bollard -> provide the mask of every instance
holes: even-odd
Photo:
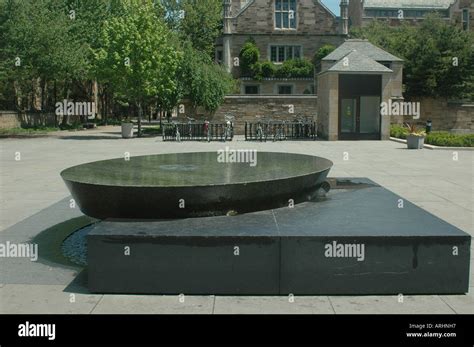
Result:
[[[427,120],[426,125],[426,133],[429,134],[432,130],[432,122],[431,120]]]

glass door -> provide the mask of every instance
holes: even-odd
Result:
[[[379,134],[380,130],[380,96],[360,96],[360,134]]]
[[[356,133],[357,129],[357,98],[344,99],[346,98],[342,99],[341,100],[340,125],[341,133],[347,134]]]

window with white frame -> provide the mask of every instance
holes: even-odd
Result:
[[[274,45],[270,45],[270,60],[275,63],[280,63],[290,59],[296,59],[301,58],[302,55],[301,50],[301,46]]]
[[[275,0],[275,28],[280,29],[296,29],[296,0]]]

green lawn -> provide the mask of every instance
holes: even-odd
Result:
[[[49,133],[61,130],[62,129],[51,127],[37,127],[33,128],[16,128],[0,129],[0,137],[17,136],[36,136],[45,135]]]

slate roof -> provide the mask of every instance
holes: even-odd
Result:
[[[401,62],[403,60],[393,55],[374,45],[367,40],[351,39],[346,41],[338,47],[331,53],[322,59],[324,61],[338,61],[354,50],[361,53],[367,57],[375,61],[397,61]]]
[[[355,50],[349,53],[330,68],[329,67],[328,71],[333,72],[354,72],[377,73],[389,73],[393,72],[392,70],[374,60],[359,52]]]
[[[408,9],[412,8],[421,9],[433,9],[444,10],[448,9],[455,0],[364,0],[364,8],[376,8],[399,9]]]

